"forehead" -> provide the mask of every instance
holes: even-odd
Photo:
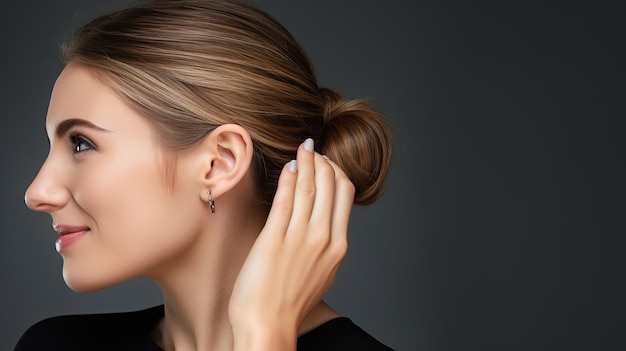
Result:
[[[99,81],[85,68],[75,64],[69,64],[61,73],[57,79],[53,88],[48,109],[47,119],[55,121],[62,118],[81,117],[80,114],[86,114],[90,115],[95,114],[104,108],[114,108],[119,102],[116,96],[109,88]]]
[[[129,107],[113,90],[96,77],[89,69],[74,63],[69,63],[59,76],[54,86],[51,96],[46,119],[46,128],[49,138],[52,140],[55,129],[62,121],[70,119],[79,119],[88,121],[102,128],[113,131],[131,131],[135,133],[139,130],[144,130],[148,134],[150,129],[147,121],[134,110]]]

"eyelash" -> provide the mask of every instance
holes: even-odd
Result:
[[[72,150],[75,155],[88,151],[95,150],[96,148],[94,144],[88,139],[82,135],[78,134],[70,134],[68,137],[69,141],[72,146]]]

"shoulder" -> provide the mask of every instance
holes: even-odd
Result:
[[[388,351],[393,349],[386,346],[355,324],[349,318],[343,317],[338,317],[327,322],[299,337],[297,347],[298,351],[340,351],[348,350],[371,351]]]
[[[163,314],[162,306],[159,306],[139,311],[118,313],[71,315],[54,317],[42,320],[29,328],[22,336],[15,347],[15,351],[44,350],[110,350],[114,348],[118,350],[134,349],[139,351],[146,348],[135,348],[145,344],[145,338],[149,338],[150,330]]]

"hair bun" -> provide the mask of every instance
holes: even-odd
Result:
[[[392,140],[390,128],[383,116],[364,100],[343,100],[339,94],[327,88],[321,88],[320,92],[324,101],[324,113],[325,125],[320,139],[321,151],[342,168],[354,185],[356,190],[354,203],[361,205],[368,205],[377,200],[382,194],[391,161],[392,151]]]

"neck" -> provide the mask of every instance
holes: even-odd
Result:
[[[151,276],[161,288],[164,298],[165,316],[155,331],[154,337],[158,344],[166,350],[233,350],[233,338],[228,316],[228,306],[233,286],[240,270],[265,221],[265,215],[260,211],[252,215],[244,215],[244,211],[229,211],[239,218],[228,218],[228,211],[222,211],[219,217],[208,218],[210,225],[205,226],[206,230],[198,236],[198,241],[181,257],[177,258],[175,262],[168,262],[165,268]],[[241,221],[242,215],[247,220]]]
[[[236,201],[229,207],[227,199],[221,199],[220,203],[224,209],[217,216],[207,216],[207,221],[200,226],[202,230],[197,236],[197,240],[182,255],[171,260],[149,275],[160,287],[164,296],[165,316],[154,330],[153,338],[162,349],[169,350],[204,350],[229,351],[233,349],[234,340],[228,314],[228,307],[233,287],[240,270],[265,222],[267,214],[264,208],[245,209]],[[320,301],[304,319],[298,329],[300,335],[337,316],[337,313],[324,303]]]

